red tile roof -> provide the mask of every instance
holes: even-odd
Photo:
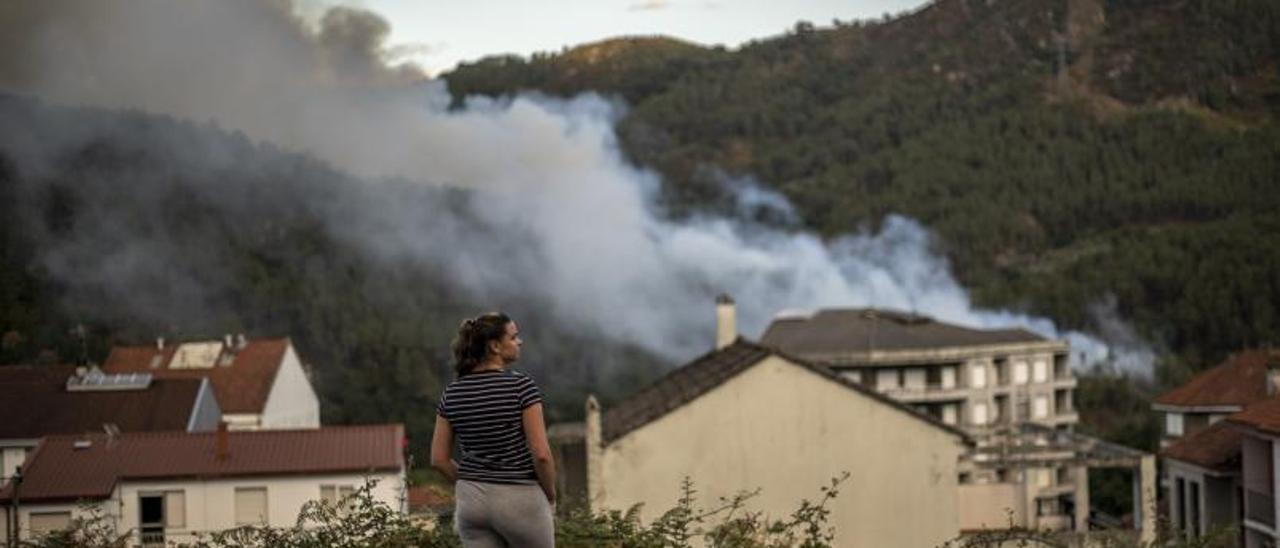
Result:
[[[1267,350],[1250,350],[1231,355],[1222,363],[1196,376],[1181,386],[1156,398],[1154,403],[1159,406],[1182,407],[1244,407],[1254,402],[1267,398],[1267,374],[1268,362],[1280,367],[1280,353]]]
[[[105,423],[114,424],[124,432],[181,431],[186,429],[196,404],[202,380],[196,379],[155,379],[146,389],[73,392],[66,390],[66,380],[76,372],[72,366],[5,366],[0,368],[0,419],[0,439],[34,439],[49,435],[101,432]]]
[[[1218,422],[1191,435],[1181,438],[1161,452],[1161,457],[1181,461],[1212,470],[1227,472],[1239,470],[1242,434],[1240,429],[1226,422]]]
[[[224,348],[215,364],[219,364],[230,353],[235,354],[229,366],[215,365],[211,368],[195,369],[169,369],[178,344],[169,345],[162,351],[153,346],[114,347],[102,368],[107,373],[150,373],[159,378],[176,378],[197,379],[208,376],[223,412],[230,414],[260,414],[263,410],[280,365],[291,343],[288,338],[250,340],[242,350],[234,351]]]
[[[1269,398],[1251,404],[1242,411],[1229,416],[1223,420],[1250,427],[1262,432],[1270,434],[1280,434],[1280,398]]]
[[[69,501],[108,498],[117,483],[123,480],[164,480],[375,472],[400,470],[403,465],[401,443],[404,433],[401,424],[331,427],[304,430],[240,431],[227,432],[228,457],[224,460],[217,459],[217,433],[183,433],[179,432],[124,434],[111,441],[103,434],[83,436],[52,436],[44,439],[27,459],[20,495],[22,501]],[[11,497],[12,485],[0,490],[0,502]],[[77,449],[75,444],[86,441],[89,447]]]

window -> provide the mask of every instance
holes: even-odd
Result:
[[[981,363],[971,364],[970,371],[970,386],[974,388],[982,388],[986,386],[986,369],[985,364]]]
[[[29,528],[31,536],[42,536],[52,532],[68,528],[71,523],[71,514],[68,510],[64,512],[32,512],[29,516]]]
[[[1172,436],[1181,436],[1183,433],[1183,426],[1182,415],[1179,413],[1167,413],[1165,417],[1166,419],[1166,434]]]
[[[1038,395],[1034,397],[1033,410],[1034,418],[1047,418],[1049,415],[1049,406],[1048,397],[1044,395]]]
[[[354,493],[354,487],[350,485],[320,485],[321,500],[330,504],[334,504],[350,496]]]
[[[857,384],[861,384],[863,380],[862,371],[846,371],[842,373],[845,378]]]
[[[988,412],[986,402],[977,402],[972,405],[971,410],[971,424],[978,426],[983,426],[988,424]]]
[[[941,380],[941,387],[944,389],[951,389],[956,387],[956,367],[950,366],[944,366],[940,368]]]
[[[945,404],[941,406],[942,418],[942,423],[949,425],[955,425],[957,422],[957,404]]]
[[[971,474],[968,472],[960,472],[958,475],[958,484],[967,484],[971,482]]]
[[[1028,380],[1028,376],[1027,365],[1025,361],[1016,361],[1012,363],[1013,369],[1013,383],[1018,385],[1027,384]]]
[[[892,369],[881,369],[876,371],[876,388],[881,391],[892,390],[899,388],[898,370]]]
[[[926,380],[927,374],[925,369],[921,368],[909,368],[904,371],[904,382],[905,388],[913,390],[922,390],[926,388]]]
[[[1067,485],[1071,484],[1073,479],[1072,477],[1071,468],[1064,466],[1057,468],[1057,474],[1056,483],[1059,485]]]
[[[1011,412],[1009,408],[1009,399],[1007,395],[996,395],[994,398],[994,417],[992,422],[998,423],[1003,422],[1008,422]]]
[[[243,525],[266,524],[268,519],[267,490],[265,487],[235,488],[235,513],[236,525]]]
[[[1046,361],[1042,359],[1036,359],[1032,365],[1032,381],[1038,383],[1043,383],[1048,381],[1048,365]]]

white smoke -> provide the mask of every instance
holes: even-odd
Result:
[[[0,59],[0,86],[68,104],[138,108],[217,124],[318,157],[361,176],[393,176],[474,190],[471,214],[495,229],[485,233],[417,233],[409,211],[369,211],[400,233],[364,234],[335,219],[335,228],[378,253],[412,257],[443,267],[457,282],[480,296],[533,295],[567,326],[641,346],[678,360],[707,350],[713,339],[712,295],[727,291],[736,297],[745,334],[757,336],[776,312],[784,309],[844,306],[872,306],[908,310],[975,327],[1025,327],[1048,336],[1070,338],[1074,348],[1104,358],[1109,346],[1091,335],[1059,332],[1050,320],[1013,313],[977,309],[951,274],[947,262],[931,251],[928,231],[910,219],[890,216],[879,230],[825,241],[809,233],[771,227],[736,217],[703,215],[677,223],[656,212],[657,174],[629,164],[619,152],[613,125],[624,113],[620,105],[591,94],[564,101],[529,94],[508,100],[473,98],[454,110],[442,81],[424,81],[412,67],[387,67],[387,23],[372,13],[343,8],[324,14],[314,31],[293,14],[288,3],[89,1],[35,5],[0,13],[0,36],[8,32],[17,53]],[[749,183],[737,182],[741,206],[794,214],[785,199]]]

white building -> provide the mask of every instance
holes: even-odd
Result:
[[[133,544],[162,545],[169,541],[190,542],[197,533],[219,531],[247,524],[266,524],[279,527],[294,526],[302,506],[310,500],[335,500],[363,485],[367,478],[378,482],[372,496],[393,508],[406,513],[405,465],[402,452],[403,426],[396,424],[293,430],[191,433],[96,434],[46,437],[28,458],[17,494],[20,538],[25,539],[65,527],[83,511],[80,502],[96,503],[119,534],[130,534]],[[0,489],[0,503],[11,520],[15,485]],[[0,527],[0,539],[13,533]]]
[[[300,358],[289,339],[248,339],[228,336],[222,341],[190,342],[166,345],[162,338],[153,346],[114,347],[102,368],[107,373],[147,373],[159,378],[209,379],[222,409],[223,419],[234,430],[311,428],[320,426],[319,402]]]

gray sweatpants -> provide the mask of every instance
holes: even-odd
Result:
[[[465,548],[554,548],[553,510],[539,485],[510,485],[458,480],[455,485],[455,527]]]

